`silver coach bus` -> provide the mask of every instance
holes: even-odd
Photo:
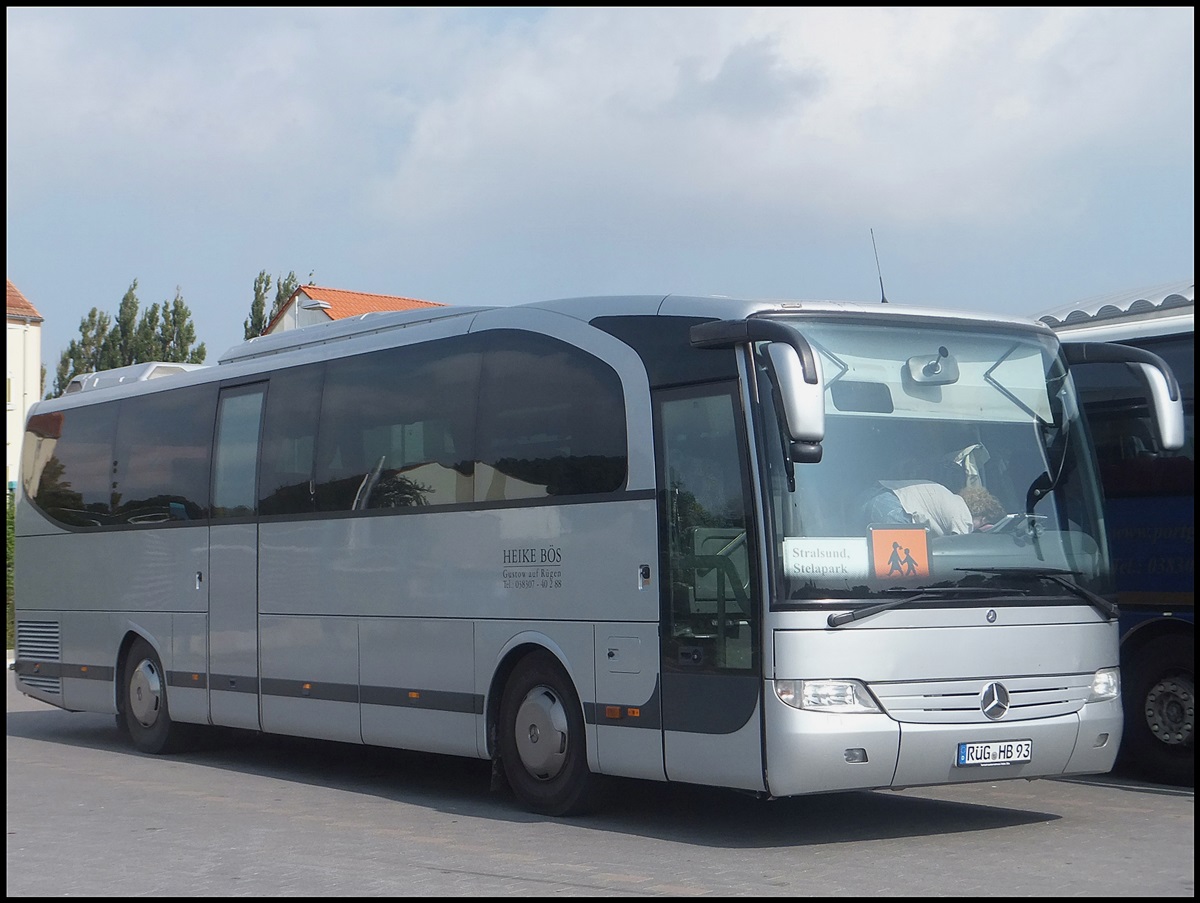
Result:
[[[110,713],[142,752],[177,750],[203,724],[489,759],[525,808],[554,816],[587,810],[610,775],[734,788],[763,796],[1107,772],[1122,733],[1116,616],[1097,472],[1064,352],[1051,328],[1030,321],[889,305],[660,296],[574,299],[520,305],[377,314],[255,339],[227,352],[216,367],[81,391],[35,405],[27,420],[16,522],[16,684],[24,694],[66,709]],[[1150,376],[1166,444],[1179,441],[1181,415],[1169,374],[1154,355],[1109,345],[1082,345],[1072,354],[1131,358]],[[952,524],[896,508],[916,484],[956,507]],[[991,499],[990,515],[960,518],[969,491]]]

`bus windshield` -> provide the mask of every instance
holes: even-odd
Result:
[[[1074,390],[1054,338],[1033,332],[968,330],[916,320],[911,326],[828,320],[807,320],[796,325],[811,345],[824,377],[826,425],[822,459],[816,463],[788,463],[772,405],[764,402],[763,442],[767,460],[777,605],[878,598],[913,589],[959,591],[1003,586],[1059,604],[1065,596],[1111,592],[1098,483]],[[759,366],[761,399],[770,399],[764,367]]]

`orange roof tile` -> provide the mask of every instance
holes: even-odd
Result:
[[[332,319],[339,319],[374,311],[386,311],[407,310],[445,305],[435,302],[431,302],[405,297],[356,292],[324,287],[306,285],[299,288],[313,300],[325,301],[331,305],[329,312]]]
[[[298,288],[289,301],[268,327],[274,323],[297,300],[298,294],[302,292],[314,301],[322,301],[329,305],[324,311],[332,321],[361,315],[370,312],[412,310],[421,308],[447,306],[438,302],[432,302],[405,297],[357,292],[313,285],[303,285]]]
[[[41,322],[43,318],[33,306],[9,279],[7,281],[7,288],[6,311],[8,316],[23,319],[35,319]]]

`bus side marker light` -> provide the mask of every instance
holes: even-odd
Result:
[[[617,720],[621,718],[621,711],[620,706],[609,705],[605,707],[605,714],[606,718]]]
[[[307,682],[302,685],[302,693],[305,697],[310,696],[310,692],[312,688],[312,684]]]
[[[420,691],[411,690],[407,692],[408,698],[413,699],[420,699]]]

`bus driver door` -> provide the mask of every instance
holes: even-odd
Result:
[[[661,690],[666,772],[669,780],[729,786],[756,791],[764,789],[760,724],[761,604],[753,569],[756,558],[748,479],[746,441],[739,427],[743,420],[735,381],[658,392],[654,401],[660,451],[660,480],[666,548],[662,637]]]
[[[257,462],[266,382],[222,388],[218,406],[213,475],[212,521],[210,529],[208,587],[209,611],[209,708],[212,724],[256,730],[260,728],[258,684],[258,590]]]

